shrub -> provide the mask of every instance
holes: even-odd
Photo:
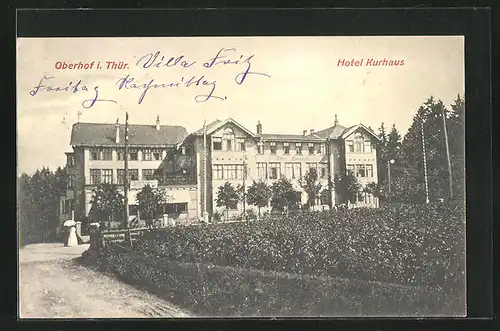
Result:
[[[142,255],[158,257],[181,262],[209,263],[221,266],[230,266],[300,274],[326,275],[364,280],[370,280],[409,285],[440,286],[455,291],[464,292],[465,246],[464,205],[430,204],[416,206],[402,205],[381,209],[357,209],[342,211],[307,212],[285,215],[272,215],[258,222],[223,224],[208,224],[191,227],[179,227],[148,233],[135,245],[136,251]]]
[[[106,256],[107,266],[125,281],[141,285],[145,288],[197,316],[347,316],[374,316],[403,315],[407,316],[454,315],[464,310],[464,304],[453,300],[444,293],[435,290],[347,280],[340,280],[327,277],[313,277],[238,268],[214,266],[209,264],[181,263],[158,258],[146,257],[131,253],[123,254],[108,249]]]

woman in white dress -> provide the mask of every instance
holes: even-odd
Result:
[[[69,221],[64,222],[63,226],[67,229],[69,233],[67,239],[66,243],[65,241],[65,246],[71,247],[76,246],[78,246],[78,241],[76,233],[76,224],[77,223],[72,220],[67,220]]]

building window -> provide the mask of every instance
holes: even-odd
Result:
[[[314,169],[314,170],[316,173],[317,175],[317,164],[315,163],[308,163],[306,165],[308,174],[310,170],[310,169]]]
[[[72,153],[71,155],[67,155],[67,166],[69,167],[73,167],[76,165],[75,158],[75,157]]]
[[[276,142],[270,142],[270,153],[272,154],[276,154],[277,150]]]
[[[259,142],[257,146],[258,148],[258,154],[264,154],[264,147],[262,142]]]
[[[290,150],[289,143],[286,142],[283,144],[284,148],[284,154],[289,154],[290,152]]]
[[[160,150],[152,150],[152,156],[153,160],[158,161],[160,161],[162,158],[162,151]]]
[[[347,174],[354,175],[355,175],[355,166],[351,164],[348,164],[347,167]]]
[[[125,170],[123,169],[117,169],[117,184],[120,185],[124,185],[125,174]]]
[[[106,160],[111,161],[112,159],[112,150],[110,149],[103,149],[102,154],[102,160]]]
[[[309,142],[308,147],[309,154],[314,154],[314,149],[315,151],[314,147],[314,143],[310,143]]]
[[[181,148],[181,155],[185,156],[187,154],[186,149],[185,145],[184,147],[183,145]]]
[[[124,160],[124,151],[123,149],[119,149],[118,151],[117,149],[117,160],[122,161]]]
[[[102,172],[102,182],[105,183],[111,184],[113,181],[113,174],[112,169],[103,169]]]
[[[366,165],[362,164],[360,165],[356,165],[356,177],[366,177],[365,166]]]
[[[138,159],[138,150],[132,149],[128,151],[129,156],[128,159],[133,161],[137,161]]]
[[[354,152],[357,153],[362,153],[363,151],[363,138],[362,134],[358,132],[358,133],[355,134],[354,141]]]
[[[237,174],[236,165],[224,165],[225,173],[225,179],[231,180],[232,179],[237,179]]]
[[[237,138],[236,141],[236,150],[239,151],[246,151],[246,146],[245,139],[243,138]]]
[[[347,148],[348,152],[353,153],[354,153],[354,142],[351,140],[350,140],[346,142],[347,146]]]
[[[97,185],[101,184],[101,170],[99,169],[90,169],[90,185]]]
[[[221,165],[214,165],[213,168],[213,179],[218,180],[224,179],[223,172],[223,166]]]
[[[130,169],[129,172],[129,177],[131,181],[134,180],[139,180],[138,176],[139,174],[138,169]]]
[[[364,152],[367,153],[371,153],[372,151],[371,141],[369,140],[365,140],[364,143]]]
[[[267,178],[267,164],[265,163],[259,163],[261,162],[257,163],[258,177],[261,180],[266,180]]]
[[[90,160],[100,160],[101,158],[101,151],[96,149],[92,149],[91,151],[90,149]]]
[[[153,158],[152,151],[150,149],[146,149],[144,150],[143,151],[143,160],[145,161],[149,161],[153,160]]]
[[[124,185],[125,179],[125,170],[123,169],[117,169],[117,184],[122,185]],[[129,169],[128,171],[129,179],[130,181],[134,180],[138,180],[138,177],[139,173],[138,169]]]
[[[285,175],[287,178],[294,179],[299,179],[301,176],[301,164],[299,163],[286,163],[285,166]]]
[[[373,176],[373,165],[371,164],[367,164],[366,166],[365,164],[366,170],[366,176],[372,178]]]
[[[319,167],[320,165],[319,177],[323,179],[327,178],[327,169],[328,165],[326,164],[320,164]]]
[[[274,162],[273,163],[269,163],[269,179],[278,179],[280,175],[280,163]]]
[[[225,144],[225,150],[227,151],[231,151],[233,150],[234,138],[234,131],[230,128],[226,128],[224,131],[223,135],[223,139]]]
[[[285,163],[285,177],[288,178],[294,178],[293,175],[293,163]]]
[[[142,169],[142,179],[145,180],[154,180],[154,177],[155,169]]]
[[[74,174],[69,174],[68,177],[67,188],[71,189],[75,187],[76,183],[76,175]]]
[[[225,179],[233,179],[231,180],[238,179],[243,179],[243,165],[224,165],[225,173]]]
[[[293,166],[293,178],[296,179],[300,179],[302,176],[302,170],[301,163],[294,163]]]
[[[301,143],[296,143],[296,154],[302,154],[302,148]]]
[[[320,154],[326,154],[325,148],[325,144],[321,143],[322,144],[318,144],[317,147],[317,153]]]
[[[222,150],[222,138],[218,137],[214,137],[212,138],[213,142],[213,149],[214,151],[218,151]]]

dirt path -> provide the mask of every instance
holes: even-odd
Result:
[[[19,252],[20,272],[19,276],[20,312],[20,318],[130,318],[153,317],[187,317],[187,314],[166,301],[121,282],[111,275],[105,274],[79,264],[76,260],[89,245],[82,245],[75,247],[64,247],[60,244],[39,244],[25,247]]]

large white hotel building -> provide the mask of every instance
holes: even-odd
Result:
[[[156,185],[166,190],[170,200],[163,206],[165,214],[174,219],[201,219],[211,215],[218,210],[215,203],[217,189],[228,180],[235,186],[244,182],[247,188],[255,181],[263,180],[270,185],[282,175],[290,179],[297,191],[302,191],[299,181],[309,168],[316,168],[323,188],[333,190],[333,185],[329,185],[337,173],[352,171],[363,185],[377,181],[377,164],[376,149],[378,138],[371,130],[362,124],[346,127],[338,124],[336,115],[333,125],[320,131],[308,130],[298,134],[278,134],[268,133],[259,121],[254,132],[232,119],[217,120],[190,134],[181,126],[160,125],[159,117],[153,125],[129,125],[129,148],[128,163],[131,185],[129,194],[130,214],[132,218],[137,216],[136,193],[146,184]],[[114,183],[123,188],[124,176],[124,124],[117,123],[108,124],[94,123],[77,123],[73,125],[70,144],[73,150],[67,154],[68,191],[60,203],[64,214],[69,214],[72,210],[76,221],[90,213],[93,190],[101,183]],[[365,193],[358,197],[355,206],[378,207],[377,198]],[[337,193],[331,195],[331,201],[317,199],[314,205],[324,208],[338,204],[341,198]],[[240,204],[233,212],[242,213]]]

